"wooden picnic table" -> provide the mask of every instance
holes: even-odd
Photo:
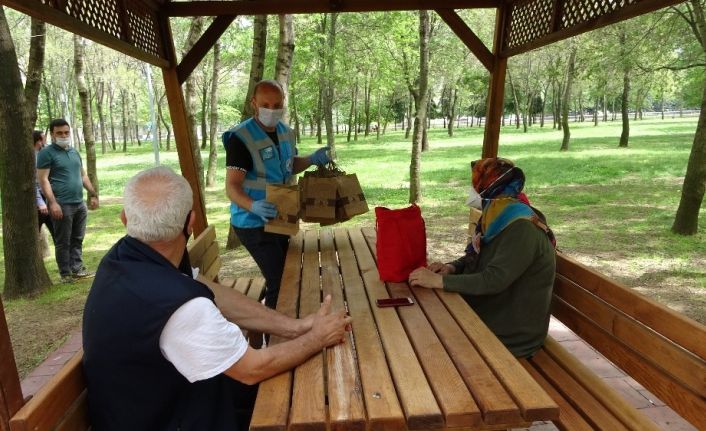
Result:
[[[317,311],[324,295],[331,293],[335,307],[346,307],[353,318],[353,329],[345,343],[327,349],[296,368],[260,383],[250,430],[318,430],[497,429],[527,426],[530,422],[557,419],[559,408],[484,324],[458,294],[421,288],[411,288],[405,283],[384,283],[379,280],[375,257],[375,229],[358,227],[303,231],[290,240],[277,309],[291,316],[303,316]],[[377,308],[374,299],[412,296],[416,305],[396,308]],[[276,337],[271,338],[273,344],[282,341]]]

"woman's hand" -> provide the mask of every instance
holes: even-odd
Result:
[[[428,288],[443,289],[443,275],[439,273],[434,272],[429,269],[421,267],[411,273],[408,279],[410,285],[420,287]]]
[[[427,268],[431,271],[438,274],[444,275],[453,274],[455,271],[455,267],[452,265],[439,262],[432,262]]]

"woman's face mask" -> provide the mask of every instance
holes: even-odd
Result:
[[[466,204],[467,206],[481,210],[482,208],[482,199],[481,195],[477,192],[473,186],[469,187],[468,198]]]

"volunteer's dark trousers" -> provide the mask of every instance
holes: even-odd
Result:
[[[236,234],[243,245],[248,251],[255,261],[260,269],[266,282],[265,295],[265,305],[271,309],[276,307],[289,240],[288,236],[274,233],[264,232],[264,227],[252,228],[240,228],[233,226]]]

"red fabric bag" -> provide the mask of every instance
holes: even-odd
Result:
[[[426,254],[426,238],[425,225],[419,206],[413,205],[406,208],[394,210],[382,207],[376,207],[377,242],[376,243],[378,272],[381,280],[391,282],[402,282],[407,280],[410,273],[414,270],[427,265]]]

